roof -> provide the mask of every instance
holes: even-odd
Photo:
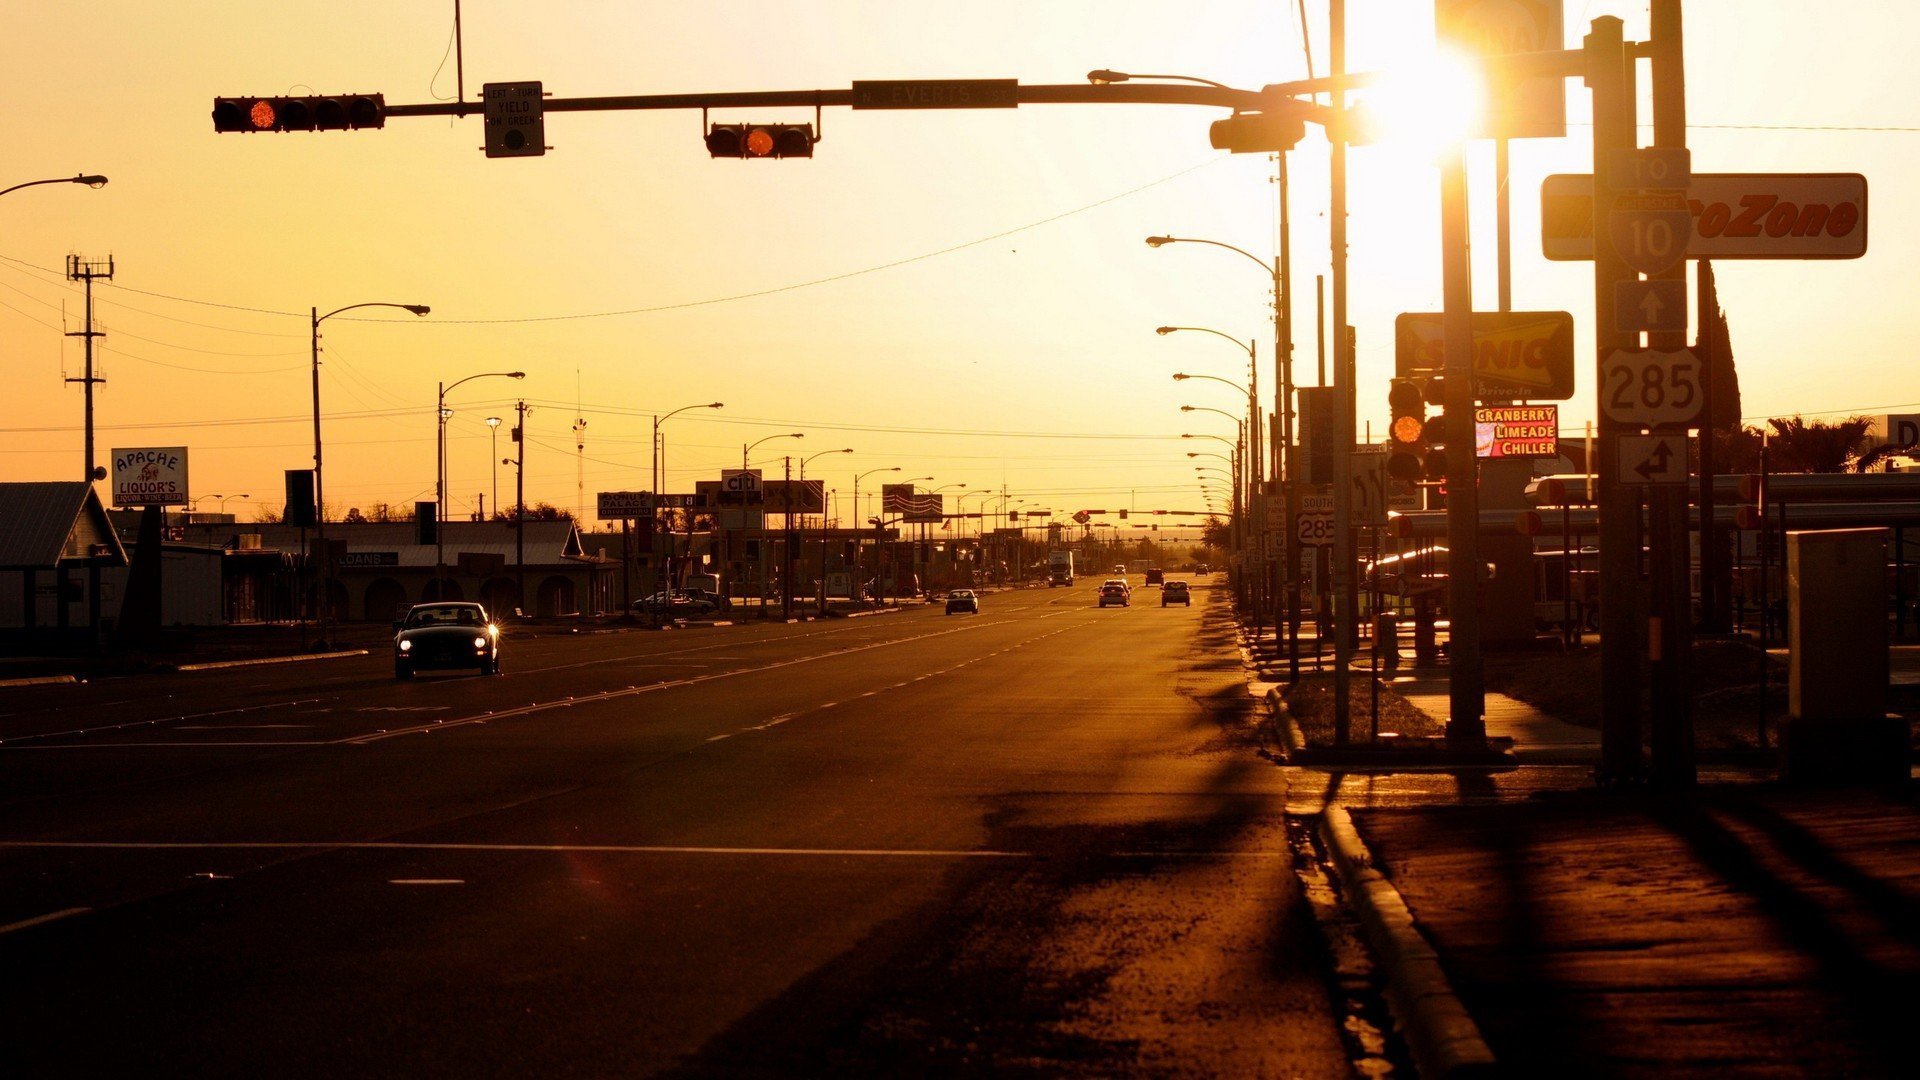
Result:
[[[98,561],[103,565],[126,565],[126,556],[93,485],[84,481],[52,481],[44,482],[0,482],[0,569],[53,569],[60,565],[84,565]]]
[[[432,568],[436,563],[436,546],[416,544],[416,525],[411,522],[327,522],[328,540],[345,543],[348,553],[395,552],[398,568]],[[441,523],[445,564],[454,566],[462,553],[494,554],[503,558],[509,567],[515,565],[516,538],[513,523],[501,521]],[[584,550],[580,534],[571,521],[530,521],[525,522],[525,562],[528,567],[552,567],[596,559]],[[179,527],[188,541],[220,543],[240,534],[259,534],[263,547],[294,552],[301,551],[301,529],[276,523],[192,523]],[[316,531],[308,529],[307,540],[313,542]]]

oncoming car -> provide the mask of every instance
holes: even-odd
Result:
[[[1109,581],[1100,586],[1099,593],[1098,606],[1103,608],[1110,605],[1125,606],[1130,606],[1130,593],[1125,584]]]
[[[978,595],[969,589],[955,589],[948,593],[944,612],[949,615],[959,612],[964,612],[976,614],[980,612]]]
[[[1182,579],[1165,582],[1161,596],[1161,606],[1167,606],[1174,603],[1178,603],[1191,607],[1191,593],[1188,583]]]
[[[410,679],[416,670],[475,667],[482,675],[499,674],[499,631],[480,604],[460,602],[415,604],[395,626],[394,657],[396,679]]]

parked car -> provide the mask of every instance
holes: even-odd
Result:
[[[1130,606],[1130,590],[1122,583],[1109,581],[1100,586],[1098,606],[1103,608],[1110,605],[1125,606]]]
[[[669,593],[655,593],[633,603],[633,610],[637,613],[651,613],[664,615],[671,618],[691,618],[708,616],[718,613],[725,605],[725,599],[715,594],[697,589],[673,590]]]
[[[1165,582],[1161,596],[1161,606],[1166,606],[1175,603],[1191,607],[1191,593],[1188,583],[1183,580]]]
[[[417,670],[474,667],[483,675],[499,674],[499,632],[480,603],[442,602],[413,605],[395,625],[394,652],[395,674],[397,679],[410,679]]]
[[[978,595],[970,589],[954,589],[947,594],[945,612],[948,616],[959,611],[978,615],[980,611]]]

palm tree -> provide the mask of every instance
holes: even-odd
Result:
[[[1771,418],[1767,422],[1774,432],[1768,437],[1768,463],[1770,471],[1788,473],[1837,473],[1847,471],[1849,464],[1858,460],[1858,449],[1871,425],[1868,419],[1858,416],[1831,423],[1817,420],[1809,422],[1797,415],[1789,418]]]

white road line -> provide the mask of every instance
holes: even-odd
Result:
[[[273,730],[306,729],[314,726],[305,724],[236,724],[234,725],[183,725],[172,729],[178,731],[229,730]]]
[[[173,723],[184,720],[204,719],[265,709],[284,708],[317,702],[322,699],[298,699],[289,701],[188,714],[63,731],[28,734],[0,740],[0,744],[11,748],[14,743],[98,733],[132,727]]]
[[[90,907],[74,907],[7,924],[0,927],[0,935],[6,934],[90,911]]]
[[[395,885],[418,886],[461,885],[466,883],[464,879],[445,879],[419,878],[417,879],[389,879],[389,884]]]
[[[0,849],[133,851],[316,850],[474,853],[479,854],[652,854],[769,857],[848,857],[930,859],[1032,859],[1048,857],[1045,852],[992,849],[929,849],[721,846],[614,844],[540,844],[367,841],[256,841],[202,842],[180,841],[0,841]],[[1270,860],[1291,859],[1291,852],[1284,850],[1125,850],[1092,854],[1127,859],[1243,859]],[[0,932],[90,910],[77,908],[0,928]],[[424,882],[455,879],[405,879]],[[1087,853],[1073,852],[1068,857],[1085,857]]]

